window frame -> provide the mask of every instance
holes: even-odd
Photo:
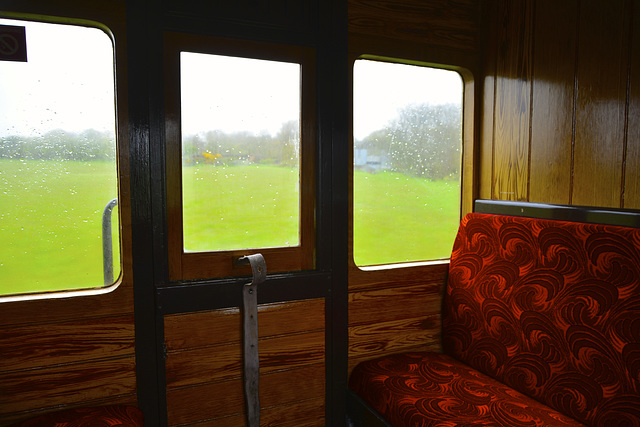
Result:
[[[124,261],[131,255],[131,232],[130,227],[131,207],[129,197],[129,163],[128,150],[129,144],[127,96],[128,90],[127,85],[126,36],[125,24],[121,18],[124,13],[123,7],[114,7],[109,10],[97,8],[94,13],[80,14],[65,5],[57,8],[41,7],[35,10],[30,6],[20,10],[0,10],[0,17],[5,19],[84,27],[88,27],[102,31],[111,41],[113,52],[114,116],[115,126],[114,133],[116,149],[115,153],[120,255],[120,273],[111,285],[88,284],[87,287],[46,291],[38,291],[16,294],[0,295],[0,303],[18,302],[23,301],[27,303],[38,300],[57,300],[83,296],[95,296],[113,293],[117,288],[130,286],[131,264]],[[60,7],[69,12],[60,15]]]
[[[460,219],[473,209],[475,173],[474,160],[476,121],[477,106],[476,87],[473,74],[469,69],[463,66],[429,61],[423,55],[415,56],[415,50],[399,51],[395,53],[401,55],[408,53],[405,58],[393,55],[367,53],[352,48],[349,56],[351,99],[350,155],[349,218],[349,288],[353,289],[376,282],[381,284],[398,280],[406,281],[415,275],[427,274],[427,276],[448,267],[449,258],[416,261],[365,266],[356,265],[353,254],[354,195],[353,180],[354,169],[353,162],[355,140],[353,132],[353,82],[355,61],[362,59],[428,67],[454,71],[460,74],[463,88],[462,111],[462,134],[460,184]],[[353,44],[359,44],[357,39]],[[383,48],[381,52],[387,50]]]
[[[312,48],[304,47],[167,32],[164,36],[165,53],[164,57],[165,87],[166,187],[168,237],[169,281],[192,280],[250,275],[250,267],[238,265],[237,259],[245,255],[259,252],[263,255],[270,273],[309,270],[315,268],[315,208],[316,200],[315,169],[316,150],[315,79],[315,60]],[[300,166],[300,242],[298,246],[284,247],[256,248],[198,252],[185,252],[183,241],[182,180],[182,137],[181,130],[180,53],[184,51],[199,53],[298,63],[301,67]]]

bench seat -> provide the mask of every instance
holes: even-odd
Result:
[[[355,393],[394,426],[469,425],[538,426],[571,425],[640,427],[640,228],[500,215],[472,213],[463,217],[453,248],[442,306],[442,355],[431,353],[393,355],[362,363],[351,372],[350,387]]]
[[[393,426],[407,426],[418,427],[471,425],[478,426],[498,425],[515,427],[524,426],[582,426],[584,425],[524,395],[445,354],[425,352],[397,354],[360,363],[351,374],[349,386],[371,407],[376,408],[379,414]]]

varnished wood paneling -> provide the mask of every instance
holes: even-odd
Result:
[[[169,423],[175,425],[216,422],[220,425],[244,425],[244,402],[242,372],[241,312],[238,308],[165,316],[165,341],[168,352],[166,360],[167,396]],[[259,327],[260,387],[263,426],[265,419],[290,419],[292,424],[306,422],[303,415],[288,413],[292,410],[309,411],[318,419],[324,419],[324,408],[318,412],[316,401],[324,402],[326,370],[325,365],[325,305],[324,298],[291,302],[259,305],[258,322]]]
[[[221,418],[243,413],[245,403],[242,378],[230,380],[193,387],[173,389],[168,391],[169,424],[174,425],[209,419]],[[293,404],[295,402],[312,399],[323,399],[325,392],[325,364],[319,364],[292,370],[279,371],[260,376],[260,399],[261,407],[266,408]]]
[[[580,205],[615,207],[620,207],[621,201],[622,163],[623,159],[629,43],[629,26],[627,16],[627,1],[606,2],[599,0],[582,0],[580,4],[579,27],[577,84],[578,89],[577,100],[573,203]]]
[[[530,94],[531,68],[531,34],[533,10],[533,0],[521,1],[499,0],[502,24],[498,33],[498,52],[495,87],[495,102],[493,138],[493,172],[493,198],[504,200],[526,200],[528,196],[529,160]]]
[[[126,405],[137,406],[137,394],[133,393],[129,394],[103,397],[97,400],[91,400],[79,402],[69,406],[70,407],[98,406],[109,405]],[[22,421],[42,415],[49,412],[60,410],[61,406],[57,405],[54,407],[37,408],[36,410],[29,410],[21,412],[16,412],[4,414],[0,417],[0,427],[8,426],[20,421]]]
[[[400,40],[411,40],[430,45],[435,45],[445,48],[466,51],[476,51],[479,40],[477,36],[479,19],[479,2],[469,0],[445,1],[410,1],[388,0],[374,2],[363,0],[349,0],[348,6],[349,14],[349,32],[353,33]]]
[[[324,399],[310,399],[283,406],[264,408],[261,412],[261,426],[276,427],[319,427],[326,426],[325,419],[325,408]],[[230,427],[246,427],[246,417],[242,415],[206,420],[197,423],[187,424],[187,426],[196,425],[199,427],[217,427],[221,426]]]
[[[166,362],[167,387],[178,387],[242,376],[242,349],[239,342],[235,345],[230,344],[169,353]],[[270,372],[280,369],[294,368],[323,362],[325,357],[324,348],[325,337],[323,331],[263,339],[259,339],[260,364],[260,374]]]
[[[445,279],[441,276],[441,283],[427,284],[412,284],[367,290],[356,291],[349,293],[349,373],[358,362],[379,356],[406,351],[441,351],[441,294]]]
[[[133,328],[133,316],[129,317],[111,318],[92,320],[81,320],[70,322],[51,324],[40,324],[29,326],[1,329],[0,334],[1,351],[0,364],[0,373],[36,368],[44,365],[51,366],[72,363],[87,360],[92,360],[133,355],[134,351]],[[31,373],[27,372],[23,374],[28,377]]]
[[[441,331],[440,314],[430,315],[412,319],[405,319],[383,322],[376,322],[368,324],[352,326],[349,329],[349,373],[357,363],[363,360],[368,360],[378,356],[406,351],[441,351]]]
[[[61,365],[31,370],[26,374],[22,371],[3,373],[0,377],[0,413],[8,413],[24,411],[34,408],[53,408],[67,405],[76,406],[86,401],[91,401],[95,402],[108,396],[112,397],[135,394],[136,390],[136,380],[130,374],[135,368],[135,358],[131,356],[125,358],[94,361],[90,363]]]
[[[630,90],[629,105],[627,121],[628,125],[627,140],[627,149],[625,159],[625,171],[624,208],[640,209],[640,6],[637,2],[633,4],[632,40],[630,51],[631,56],[630,77]]]
[[[478,146],[478,181],[478,197],[482,199],[491,199],[493,195],[493,166],[495,107],[496,73],[498,50],[498,34],[497,29],[500,24],[495,8],[488,8],[484,15],[485,25],[483,35],[486,47],[483,52],[482,73],[479,79],[482,83],[481,115],[480,122],[480,141],[476,142]]]
[[[570,0],[562,2],[547,0],[487,1],[486,37],[484,45],[484,81],[482,130],[480,145],[479,195],[486,198],[527,200],[533,202],[636,208],[640,206],[638,128],[638,88],[640,77],[637,55],[639,21],[636,2],[628,0],[610,2],[603,0]],[[528,61],[526,52],[531,50],[534,54]],[[526,94],[530,92],[529,109]],[[495,80],[492,93],[490,85]]]
[[[241,338],[242,319],[238,308],[165,316],[165,343],[169,351],[181,349],[194,348],[229,342],[240,342]],[[289,334],[315,330],[324,330],[325,323],[324,316],[324,299],[319,299],[292,302],[258,305],[258,315],[259,333],[261,337]]]
[[[360,325],[391,321],[403,319],[409,319],[431,314],[439,314],[441,306],[441,285],[415,285],[402,287],[375,289],[370,291],[350,292],[349,297],[349,327]]]
[[[530,191],[529,199],[549,203],[569,204],[571,200],[574,100],[577,25],[578,0],[569,0],[560,2],[552,0],[537,0],[535,4],[535,15],[533,72],[531,150]]]
[[[430,284],[438,286],[442,285],[445,281],[449,265],[449,261],[438,261],[423,266],[366,270],[361,270],[353,264],[350,265],[349,272],[349,288],[350,292],[361,290],[371,290],[375,288],[380,288],[401,287],[409,285],[423,285]]]

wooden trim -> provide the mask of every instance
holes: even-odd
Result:
[[[235,40],[168,32],[165,36],[165,93],[167,200],[169,265],[169,279],[173,281],[236,276],[247,274],[245,268],[238,268],[234,262],[237,258],[248,253],[261,252],[266,259],[269,273],[312,269],[315,265],[315,161],[316,157],[315,92],[315,55],[312,48]],[[260,59],[287,61],[301,64],[302,70],[301,106],[300,191],[300,246],[267,248],[189,253],[185,252],[183,246],[182,211],[181,153],[180,84],[179,55],[181,51],[188,51],[239,56]]]
[[[349,63],[352,71],[356,59],[364,58],[384,60],[388,61],[450,70],[458,72],[463,80],[463,117],[460,192],[460,216],[472,211],[473,201],[476,193],[477,181],[476,159],[478,148],[475,142],[477,138],[478,102],[477,94],[478,90],[472,69],[477,67],[474,59],[464,59],[454,54],[441,56],[434,53],[433,56],[439,59],[449,59],[452,63],[446,64],[430,62],[429,49],[404,46],[394,50],[407,56],[399,60],[396,53],[393,57],[385,55],[390,53],[394,44],[387,41],[380,46],[376,46],[368,40],[357,38],[351,42],[350,48]],[[391,270],[387,269],[379,270],[364,270],[355,265],[353,258],[353,167],[350,166],[350,179],[349,194],[351,202],[349,206],[349,287],[352,291],[356,286],[375,283],[388,283],[391,275],[402,277],[411,277],[423,275],[430,275],[435,269],[439,271],[439,265],[448,264],[448,260],[425,260],[417,263],[399,264]],[[369,48],[371,52],[382,52],[378,55],[365,53]],[[351,82],[350,87],[353,88],[353,73],[350,72]],[[353,130],[351,126],[351,142],[353,145]],[[353,113],[351,104],[351,118]],[[349,164],[353,165],[353,158]]]

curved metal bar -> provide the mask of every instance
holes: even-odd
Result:
[[[115,198],[108,202],[103,211],[102,222],[103,261],[103,269],[104,285],[108,286],[112,284],[114,280],[113,273],[113,254],[112,237],[111,214],[114,207],[118,205],[118,199]]]

